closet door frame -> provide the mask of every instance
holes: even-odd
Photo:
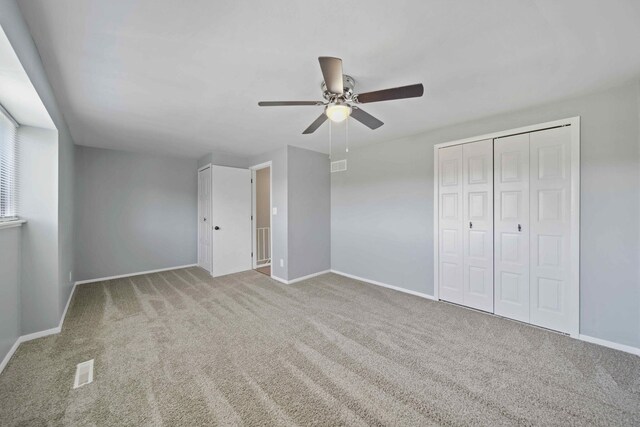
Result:
[[[439,164],[438,149],[456,145],[532,132],[563,126],[571,126],[571,206],[571,232],[570,288],[571,292],[570,299],[570,310],[571,324],[569,330],[570,337],[579,338],[580,322],[580,273],[579,269],[580,263],[580,116],[569,118],[513,129],[448,142],[434,145],[434,149],[433,226],[434,239],[433,244],[434,289],[433,293],[434,299],[439,300],[439,209]]]
[[[211,226],[207,225],[201,224],[201,217],[203,206],[200,196],[201,187],[200,178],[200,173],[208,169],[209,169],[209,195],[208,200],[204,201],[204,203],[208,204],[208,221],[211,222],[212,205],[212,192],[211,194],[213,179],[212,168],[212,164],[209,163],[197,169],[198,177],[198,186],[197,193],[198,191],[197,212],[198,215],[197,220],[198,229],[197,260],[197,265],[204,268],[211,275],[212,263],[213,259],[211,250],[212,242],[212,233]],[[203,233],[207,232],[209,240],[208,269],[199,264],[202,256],[200,241],[201,236],[201,232]],[[201,228],[201,225],[203,226],[204,232]]]

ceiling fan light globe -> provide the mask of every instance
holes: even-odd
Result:
[[[343,121],[348,118],[352,110],[350,106],[346,104],[333,104],[326,107],[325,113],[329,119],[333,122],[338,123]]]

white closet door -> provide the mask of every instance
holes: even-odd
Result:
[[[495,238],[495,314],[529,323],[530,311],[529,282],[529,133],[496,139],[494,144]]]
[[[570,316],[577,308],[570,306],[577,299],[571,294],[570,265],[571,201],[571,131],[569,126],[530,133],[530,158],[531,172],[530,176],[531,206],[530,255],[531,309],[530,322],[536,325],[564,332],[570,332],[571,320]]]
[[[493,312],[494,297],[493,274],[493,140],[484,140],[463,145],[463,246],[464,250],[463,273],[463,305],[486,311]]]
[[[439,164],[439,286],[439,295],[442,300],[463,304],[463,254],[462,211],[462,146],[452,146],[440,149],[438,154]]]
[[[251,172],[247,169],[218,166],[213,166],[212,177],[213,177],[212,196],[213,203],[212,214],[213,235],[212,246],[213,259],[212,264],[212,275],[216,277],[252,269],[251,252],[252,243],[251,236]]]

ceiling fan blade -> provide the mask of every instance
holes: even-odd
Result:
[[[322,72],[327,89],[330,93],[338,95],[342,95],[344,91],[343,78],[342,61],[340,58],[328,57],[318,57]]]
[[[362,103],[367,103],[384,101],[417,97],[421,97],[424,92],[424,88],[422,84],[415,84],[412,85],[388,89],[363,93],[357,95],[357,102]]]
[[[320,101],[262,101],[257,104],[260,106],[315,106],[324,105],[324,103]]]
[[[384,124],[383,122],[366,112],[356,106],[352,107],[351,117],[352,117],[366,126],[373,130],[378,128]]]
[[[310,134],[314,132],[327,120],[327,115],[323,112],[308,128],[303,131],[303,134]]]

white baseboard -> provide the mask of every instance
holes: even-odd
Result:
[[[580,334],[577,339],[591,343],[596,344],[614,349],[640,356],[640,348],[613,342],[602,339]]]
[[[308,279],[325,274],[329,273],[331,270],[325,270],[323,271],[322,271],[311,274],[297,278],[289,280],[288,279],[288,284],[291,284],[299,282]]]
[[[71,292],[69,296],[60,320],[58,328],[61,331],[69,307],[73,296],[75,292],[77,284],[78,283],[74,282]]]
[[[286,280],[278,277],[272,274],[271,277],[273,279],[284,284],[288,284],[290,283]]]
[[[63,312],[60,319],[58,326],[47,330],[40,331],[25,335],[19,337],[17,342],[20,343],[44,337],[55,334],[60,333],[71,301],[75,292],[76,284],[74,284],[70,293],[66,304]]]
[[[196,264],[136,273],[106,278],[88,280],[75,282],[72,290],[70,294],[58,327],[21,336],[16,341],[10,350],[0,363],[0,373],[2,372],[21,343],[55,334],[60,333],[72,298],[75,292],[76,285],[81,284],[151,273],[196,266]],[[329,272],[360,281],[428,299],[438,301],[434,296],[368,279],[335,270],[326,270],[295,279],[287,280],[272,275],[271,278],[285,284],[291,284],[324,274]],[[640,356],[640,348],[613,342],[581,334],[577,337],[580,340],[614,349]]]
[[[74,282],[73,287],[67,301],[58,326],[47,330],[35,332],[30,334],[19,336],[10,350],[0,363],[0,373],[2,372],[21,343],[59,333],[61,332],[63,324],[77,285],[119,278],[134,276],[138,275],[165,271],[196,266],[196,264],[187,265],[174,267],[149,271],[135,273],[104,278],[86,280]]]
[[[21,343],[51,335],[60,333],[72,298],[75,292],[76,286],[75,282],[68,299],[65,308],[63,312],[58,326],[47,330],[35,332],[30,334],[19,336],[14,344],[10,350],[6,355],[0,364],[0,374],[6,366],[18,347]]]
[[[19,337],[18,339],[19,343],[25,342],[44,337],[60,333],[61,329],[59,326],[57,327],[46,330],[40,331],[25,335]]]
[[[364,278],[354,275],[335,270],[330,270],[332,273],[360,281],[394,290],[409,294],[431,300],[438,301],[434,296],[427,294],[415,291],[384,283]]]
[[[146,274],[156,273],[161,272],[173,270],[197,266],[199,264],[189,264],[187,265],[175,266],[171,267],[152,270],[119,275],[99,278],[77,281],[76,280],[75,285],[78,285],[103,281],[116,279],[136,276]]]
[[[618,350],[639,356],[640,356],[640,348],[613,342],[602,339],[580,334],[577,339],[599,345]],[[330,272],[367,283],[391,289],[410,294],[437,301],[437,299],[433,296],[387,284],[375,281],[350,274],[334,270]],[[468,307],[459,306],[466,309]],[[486,314],[493,315],[490,313],[484,313]]]
[[[285,284],[292,284],[308,279],[331,272],[331,270],[326,270],[322,271],[311,274],[297,278],[289,280],[286,280],[273,275],[272,274],[271,278]]]
[[[60,333],[62,327],[58,326],[58,327],[21,336],[19,336],[14,344],[10,350],[4,358],[0,364],[0,373],[2,372],[17,349],[21,343],[40,338],[55,334]]]
[[[0,363],[0,373],[3,373],[2,372],[17,349],[20,343],[20,337],[19,337],[1,362]]]

